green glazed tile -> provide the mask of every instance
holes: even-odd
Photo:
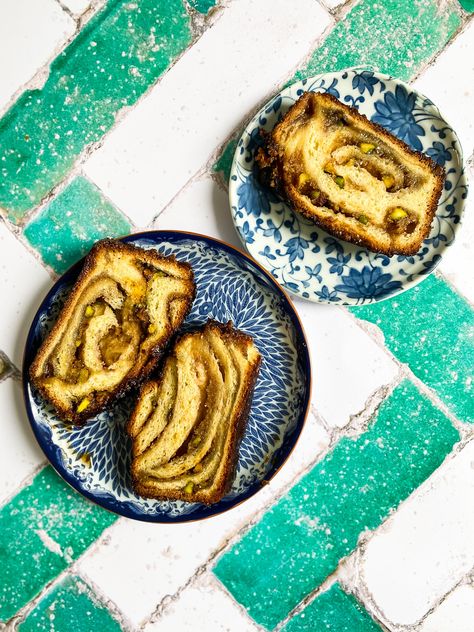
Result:
[[[65,271],[88,251],[95,241],[108,236],[119,236],[129,233],[131,228],[130,224],[102,195],[99,190],[84,177],[76,177],[24,230],[25,236],[35,249],[39,251],[45,263],[51,266],[56,272],[61,273]]]
[[[460,5],[468,12],[474,12],[474,0],[459,0]]]
[[[113,618],[107,608],[100,604],[88,585],[80,577],[66,577],[61,583],[57,585],[45,595],[28,615],[24,622],[20,624],[18,628],[19,632],[118,632],[122,629],[118,622]]]
[[[451,5],[446,4],[441,12],[437,0],[387,0],[375,3],[371,0],[363,0],[354,6],[344,19],[338,23],[325,40],[313,53],[306,66],[296,73],[295,80],[309,75],[338,70],[357,65],[369,65],[401,79],[408,80],[437,52],[443,48],[461,23],[461,18]]]
[[[0,621],[7,621],[23,606],[39,593],[41,589],[61,572],[87,548],[109,526],[116,520],[116,516],[85,500],[71,488],[48,466],[35,477],[32,483],[21,491],[6,505],[0,511]]]
[[[189,18],[181,0],[130,2],[126,0],[109,0],[106,5],[82,30],[51,66],[49,76],[43,88],[25,92],[0,121],[0,206],[7,211],[12,221],[19,221],[27,211],[36,206],[53,187],[62,180],[86,145],[98,141],[114,122],[116,113],[123,107],[132,105],[169,66],[191,41]]]
[[[337,582],[328,591],[321,594],[287,624],[282,628],[282,632],[377,632],[381,631],[380,626],[375,623],[354,597],[343,592]]]
[[[366,529],[374,529],[415,489],[438,467],[460,436],[446,417],[418,392],[411,382],[404,381],[381,406],[369,429],[358,438],[342,438],[334,449],[302,479],[230,550],[221,557],[214,570],[215,574],[258,623],[270,629],[283,619],[305,596],[322,583],[336,567],[340,559],[355,548],[360,534]]]
[[[234,138],[226,145],[222,153],[217,161],[213,167],[213,171],[218,172],[222,172],[224,178],[226,183],[228,182],[230,175],[231,168],[235,151],[237,147],[238,139]]]
[[[203,14],[207,14],[209,10],[215,6],[218,0],[188,0],[189,5],[199,12]]]
[[[444,281],[432,274],[415,288],[389,300],[352,309],[354,315],[379,326],[385,337],[385,344],[400,361],[408,364],[416,376],[436,391],[447,406],[461,421],[474,422],[474,311],[465,300]]]
[[[445,5],[441,12],[436,0],[384,0],[380,2],[369,0],[363,0],[354,6],[340,23],[339,21],[320,46],[315,49],[306,65],[297,72],[288,84],[305,77],[331,71],[335,71],[354,66],[372,66],[377,69],[405,80],[412,78],[432,56],[444,47],[461,23],[460,15],[449,5]],[[227,145],[214,167],[215,171],[223,171],[227,182],[236,142],[232,140],[233,146]]]

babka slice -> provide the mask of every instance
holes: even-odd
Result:
[[[31,380],[46,399],[52,403],[61,417],[78,425],[103,409],[114,399],[147,376],[157,363],[165,347],[190,310],[195,291],[192,269],[189,265],[159,254],[154,250],[147,250],[115,240],[107,239],[97,243],[86,257],[83,268],[53,328],[42,344],[30,369]]]
[[[131,471],[134,488],[142,496],[163,499],[178,499],[209,504],[217,502],[230,488],[234,476],[240,439],[243,433],[260,364],[261,357],[251,337],[233,328],[231,322],[226,325],[210,320],[202,329],[182,335],[166,360],[159,380],[147,382],[142,388],[139,399],[128,425],[128,432],[132,438],[133,450]]]
[[[329,94],[308,92],[303,94],[265,139],[264,146],[257,151],[256,162],[261,171],[262,181],[277,191],[292,208],[337,237],[380,253],[413,255],[420,249],[422,241],[428,236],[444,182],[444,170],[424,154],[416,152],[378,125],[371,122],[354,108],[348,107]]]

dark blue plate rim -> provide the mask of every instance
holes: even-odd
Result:
[[[111,501],[108,497],[99,495],[82,488],[77,478],[63,466],[56,454],[57,446],[48,442],[39,429],[30,401],[29,388],[31,384],[29,377],[29,369],[38,349],[33,344],[33,338],[40,318],[62,286],[75,281],[82,267],[85,257],[77,262],[55,281],[38,308],[28,332],[23,358],[22,380],[24,401],[29,422],[38,443],[51,465],[61,478],[80,494],[95,504],[115,514],[140,521],[155,523],[172,523],[193,522],[221,514],[239,505],[253,496],[270,482],[290,457],[300,436],[309,412],[312,376],[310,357],[304,328],[293,304],[285,291],[265,268],[243,251],[219,239],[198,233],[173,230],[152,230],[139,232],[118,238],[126,243],[147,239],[158,245],[164,241],[180,241],[187,239],[203,242],[207,245],[221,250],[246,260],[249,265],[265,277],[269,284],[281,295],[283,308],[290,318],[295,331],[299,362],[304,372],[306,385],[300,412],[294,430],[285,439],[273,460],[272,468],[268,473],[264,480],[257,482],[240,495],[228,500],[224,499],[212,505],[202,505],[191,514],[176,516],[149,514],[140,511],[128,501]]]

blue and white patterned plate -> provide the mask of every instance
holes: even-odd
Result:
[[[102,413],[82,427],[75,428],[63,423],[29,382],[28,370],[45,335],[51,328],[81,268],[81,261],[57,281],[42,303],[31,326],[26,345],[24,363],[24,394],[28,416],[37,440],[53,466],[70,485],[89,499],[114,512],[132,518],[153,522],[178,522],[201,519],[227,510],[253,495],[273,476],[289,456],[302,429],[309,405],[310,381],[309,357],[304,333],[292,304],[269,274],[244,254],[224,243],[208,237],[182,232],[153,231],[125,237],[124,241],[146,248],[153,248],[166,255],[172,255],[193,265],[198,294],[183,329],[189,329],[212,318],[222,322],[232,321],[236,327],[253,336],[263,359],[253,398],[247,428],[240,447],[236,476],[230,493],[220,502],[211,506],[179,501],[160,501],[142,498],[134,493],[129,477],[130,443],[124,428],[134,402],[135,394],[125,397],[110,410]]]
[[[235,225],[248,252],[267,269],[289,291],[310,301],[354,305],[359,305],[382,300],[413,287],[435,269],[445,248],[453,242],[468,190],[463,170],[462,151],[457,136],[430,100],[397,79],[365,69],[352,69],[309,78],[292,84],[271,99],[250,122],[239,141],[232,166],[229,187],[230,204]],[[304,91],[329,92],[345,104],[355,107],[373,121],[381,125],[416,150],[422,151],[444,167],[447,178],[430,234],[417,255],[387,257],[335,238],[293,211],[257,181],[254,154],[262,142],[260,130],[270,131]]]

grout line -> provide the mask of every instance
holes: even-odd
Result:
[[[412,84],[416,81],[427,71],[433,66],[435,65],[439,57],[452,46],[457,39],[466,31],[471,21],[474,21],[474,14],[468,15],[463,11],[460,4],[455,0],[455,4],[454,8],[461,18],[461,23],[457,29],[446,43],[444,47],[434,53],[432,57],[419,67],[414,75],[409,79],[408,83]],[[448,4],[443,0],[438,0],[439,4]],[[445,10],[446,7],[442,8],[440,6],[440,10]],[[456,9],[460,9],[457,12]]]
[[[55,1],[63,11],[65,13],[76,23],[76,31],[78,26],[78,22],[77,18],[74,14],[69,8],[69,7],[64,4],[62,0],[55,0]]]
[[[91,588],[92,595],[98,603],[100,605],[106,607],[108,611],[114,615],[114,619],[119,622],[123,632],[132,632],[136,629],[114,601],[107,595],[103,591],[98,584],[97,584],[84,572],[75,568],[76,562],[74,562],[69,568],[70,575],[72,572],[86,583]]]
[[[2,499],[0,503],[0,510],[10,503],[13,499],[27,487],[31,485],[36,475],[40,473],[45,467],[49,465],[49,461],[45,459],[45,460],[40,463],[33,468],[20,482],[16,488],[9,494]]]

